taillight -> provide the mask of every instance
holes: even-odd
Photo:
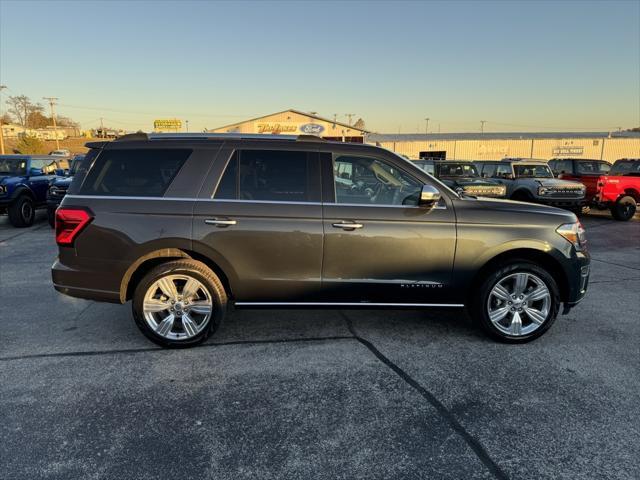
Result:
[[[61,207],[57,209],[55,222],[56,230],[56,243],[60,246],[64,246],[68,247],[72,246],[75,239],[82,230],[92,221],[93,217],[91,211],[85,208],[75,207]]]

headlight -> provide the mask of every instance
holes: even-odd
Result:
[[[575,247],[577,251],[581,251],[586,249],[587,240],[586,239],[586,233],[584,228],[581,223],[578,221],[574,223],[569,223],[561,225],[555,231],[568,241]]]
[[[550,193],[551,189],[550,189],[546,187],[539,187],[538,190],[538,194],[541,195],[546,195],[546,194]]]
[[[0,185],[0,195],[5,195],[7,192],[7,187],[4,185]]]

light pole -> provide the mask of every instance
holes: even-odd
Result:
[[[54,106],[56,105],[55,101],[59,99],[56,97],[44,97],[42,98],[49,101],[49,102],[52,119],[53,123],[54,131],[54,135],[56,143],[56,149],[59,150],[59,144],[55,113]]]
[[[0,154],[5,154],[4,143],[3,135],[2,122],[2,101],[1,96],[2,90],[8,88],[4,85],[0,85]]]
[[[485,133],[484,132],[484,124],[488,121],[484,120],[482,120],[480,121],[481,127],[481,134]]]
[[[189,130],[189,120],[185,120],[186,126],[186,131],[188,134]]]
[[[428,116],[426,119],[425,117],[426,125],[425,130],[425,134],[428,134],[428,128],[430,119]]]

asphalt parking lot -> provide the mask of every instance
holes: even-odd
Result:
[[[217,335],[201,348],[177,351],[160,350],[144,338],[131,320],[130,305],[101,304],[65,297],[52,290],[49,269],[57,252],[52,233],[42,213],[32,229],[14,229],[0,216],[0,479],[182,479],[301,478],[339,479],[414,478],[511,478],[515,479],[640,478],[640,218],[621,224],[604,215],[583,216],[593,260],[590,292],[580,305],[558,321],[547,334],[530,345],[512,346],[493,343],[472,326],[461,311],[231,311]]]

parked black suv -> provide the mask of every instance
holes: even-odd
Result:
[[[481,177],[476,166],[471,161],[434,160],[423,160],[412,161],[415,165],[437,178],[446,185],[458,193],[464,193],[469,195],[494,198],[504,198],[506,195],[507,187],[494,180]]]
[[[132,134],[111,142],[93,143],[57,212],[56,231],[59,255],[51,270],[55,289],[71,296],[121,303],[132,300],[134,320],[145,335],[162,346],[190,346],[203,341],[219,326],[229,300],[237,307],[467,307],[474,318],[493,337],[507,342],[524,342],[542,335],[553,323],[562,302],[565,313],[585,296],[590,270],[583,229],[574,214],[550,207],[502,200],[478,199],[459,195],[406,160],[389,151],[371,146],[328,142],[313,137],[257,136],[206,134]]]

